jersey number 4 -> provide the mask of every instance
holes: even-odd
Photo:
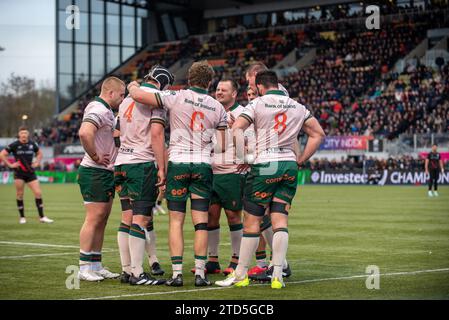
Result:
[[[287,119],[287,115],[284,113],[279,113],[274,117],[275,123],[274,129],[279,135],[283,133],[285,130],[287,126],[286,123]]]
[[[124,116],[127,120],[127,122],[131,122],[132,120],[132,115],[135,104],[135,102],[132,102],[125,111]]]
[[[192,131],[201,131],[205,129],[201,120],[204,120],[204,113],[200,111],[195,111],[194,113],[193,111],[191,118],[190,127]]]

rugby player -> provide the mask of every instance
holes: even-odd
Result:
[[[273,272],[271,280],[271,287],[276,290],[285,286],[282,271],[288,245],[288,213],[297,188],[297,182],[298,166],[311,157],[318,148],[325,134],[318,122],[304,106],[286,96],[284,92],[278,89],[278,81],[275,71],[261,71],[256,76],[255,82],[259,96],[248,105],[233,125],[233,136],[235,141],[237,156],[242,159],[243,131],[253,123],[255,128],[257,144],[257,152],[256,159],[247,178],[244,201],[244,227],[238,266],[225,280],[215,282],[220,286],[232,286],[242,287],[250,285],[247,273],[250,261],[258,245],[260,234],[260,223],[268,206],[270,210],[271,218],[274,233],[273,238]],[[303,153],[297,156],[295,152],[295,142],[301,128],[309,137]]]
[[[266,260],[266,244],[268,244],[272,250],[273,229],[272,228],[269,208],[267,208],[266,212],[261,224],[261,237],[260,246],[256,251],[256,266],[250,269],[248,272],[249,277],[253,280],[262,281],[270,281],[273,268],[272,264],[267,265]],[[248,87],[250,96],[257,97],[258,93],[255,81],[257,74],[260,72],[268,70],[265,64],[261,62],[255,62],[249,66],[245,74],[246,79],[248,83]],[[288,278],[291,274],[291,270],[287,260],[283,261],[283,275]],[[278,83],[278,90],[281,90],[289,98],[289,94],[285,87]],[[297,156],[299,152],[299,142],[296,140],[294,149]]]
[[[209,203],[211,198],[212,186],[211,152],[213,147],[212,138],[217,134],[216,152],[223,152],[227,120],[226,111],[220,103],[208,95],[208,90],[214,75],[213,69],[206,61],[194,62],[188,72],[188,81],[190,88],[185,90],[150,93],[141,90],[136,82],[129,84],[128,89],[132,98],[136,101],[154,108],[164,108],[169,112],[170,140],[166,193],[170,219],[169,232],[169,240],[173,274],[166,284],[170,286],[183,286],[182,266],[184,244],[183,233],[183,226],[185,218],[187,197],[191,199],[192,219],[195,231],[194,249],[195,257],[195,286],[206,286],[211,284],[205,274],[205,266],[207,258],[207,228]]]
[[[245,172],[239,172],[239,166],[235,160],[232,138],[227,139],[228,146],[226,152],[222,153],[214,153],[212,166],[213,172],[213,187],[211,203],[209,210],[208,227],[208,261],[206,265],[206,269],[207,273],[220,273],[221,271],[218,259],[218,249],[220,238],[220,227],[219,223],[222,207],[226,214],[229,227],[232,251],[232,256],[228,267],[224,271],[225,275],[233,272],[237,265],[238,261],[243,226],[242,221],[242,205],[243,190],[245,179]],[[228,126],[232,127],[233,119],[236,119],[245,108],[236,101],[238,93],[238,86],[237,82],[231,79],[223,79],[218,83],[216,91],[216,98],[224,107],[227,113],[228,119]]]
[[[137,106],[131,97],[127,97],[120,105],[118,114],[120,126],[120,146],[115,164],[115,185],[120,197],[122,209],[122,219],[118,233],[118,241],[122,266],[121,282],[133,285],[154,285],[165,284],[164,280],[154,278],[143,270],[143,259],[146,248],[150,246],[151,239],[149,233],[154,232],[151,214],[157,198],[158,187],[165,184],[165,154],[164,129],[166,122],[166,115],[163,109],[150,109]],[[154,66],[143,80],[145,81],[141,86],[142,90],[149,92],[158,92],[173,84],[174,77],[167,69],[160,66]],[[163,274],[155,253],[149,256],[153,273]]]
[[[107,77],[102,84],[100,96],[89,103],[85,109],[81,126],[79,130],[79,137],[85,151],[85,154],[78,171],[78,181],[83,198],[86,212],[85,220],[80,232],[80,255],[79,262],[80,268],[79,279],[89,281],[100,281],[106,278],[118,278],[120,274],[110,272],[101,265],[102,256],[101,252],[103,244],[105,227],[110,214],[114,196],[114,163],[117,153],[117,149],[114,142],[113,132],[115,127],[115,121],[113,110],[117,109],[124,98],[125,92],[125,84],[119,79],[115,77]]]
[[[32,191],[35,198],[35,202],[39,216],[39,221],[42,223],[52,223],[53,221],[44,215],[42,194],[39,182],[35,173],[35,169],[39,167],[43,156],[41,151],[36,143],[29,140],[29,132],[26,127],[20,127],[18,133],[18,140],[12,143],[0,152],[0,158],[9,168],[14,170],[14,182],[16,190],[16,202],[20,216],[19,223],[21,224],[25,224],[26,220],[24,212],[24,204],[23,200],[25,183]],[[6,158],[11,154],[15,157],[15,163],[10,163]],[[35,161],[33,162],[34,155],[36,155]]]
[[[444,171],[444,166],[441,157],[440,153],[438,153],[437,148],[438,148],[437,144],[433,144],[431,152],[428,155],[425,161],[425,173],[429,176],[428,189],[428,197],[438,196],[438,182],[440,171],[443,175]],[[432,186],[434,191],[432,192]]]

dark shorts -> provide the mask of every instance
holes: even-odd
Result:
[[[242,210],[243,204],[243,191],[245,186],[246,176],[242,174],[233,174],[213,174],[213,189],[212,193],[211,204],[219,204],[223,208],[227,210],[238,211]]]
[[[95,168],[80,166],[78,170],[78,182],[80,186],[80,190],[82,195],[85,202],[108,202],[113,199],[115,194],[114,189],[114,172],[104,169]]]
[[[291,204],[296,192],[297,186],[298,166],[295,161],[279,161],[252,165],[251,170],[248,174],[246,181],[245,192],[244,190],[246,200],[262,205],[271,203],[273,198],[279,198]]]
[[[26,183],[33,182],[31,181],[37,180],[37,176],[36,176],[35,172],[29,172],[15,171],[14,174],[14,179],[22,180]]]
[[[156,202],[158,189],[155,185],[157,184],[157,170],[154,162],[145,162],[147,163],[125,164],[115,166],[114,176],[115,188],[116,192],[119,194],[120,198],[128,198],[134,201],[143,201]]]
[[[204,163],[179,163],[169,162],[167,172],[166,199],[172,201],[186,201],[192,193],[197,195],[205,199],[210,199],[212,192],[212,170],[211,165]]]
[[[435,180],[438,181],[440,172],[441,171],[432,169],[430,170],[429,171],[429,177],[431,180]]]

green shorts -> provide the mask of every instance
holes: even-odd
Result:
[[[114,198],[114,172],[104,169],[89,167],[80,166],[78,170],[78,182],[80,186],[80,190],[82,195],[85,202],[108,202]]]
[[[213,189],[212,193],[211,204],[220,204],[222,208],[227,210],[238,211],[242,210],[243,204],[243,192],[245,185],[246,176],[242,174],[213,174]]]
[[[146,163],[124,164],[115,166],[115,170],[114,174],[115,178],[115,189],[121,198],[128,198],[134,201],[143,201],[156,202],[158,189],[155,185],[157,184],[157,170],[154,162],[144,162]]]
[[[245,199],[252,202],[262,205],[269,204],[274,197],[284,200],[290,205],[296,193],[297,183],[298,167],[296,161],[279,161],[252,165],[251,170],[248,174],[246,181],[245,191]]]
[[[166,193],[166,199],[173,201],[186,201],[190,194],[195,194],[205,199],[210,199],[212,192],[212,170],[211,165],[204,163],[182,163],[168,162]]]

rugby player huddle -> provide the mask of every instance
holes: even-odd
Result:
[[[79,182],[86,209],[86,218],[80,233],[80,279],[90,281],[120,277],[122,283],[134,285],[154,285],[183,286],[183,267],[184,245],[183,229],[188,197],[194,230],[195,287],[212,285],[205,274],[221,273],[218,257],[220,237],[219,221],[221,209],[225,211],[229,225],[232,253],[229,265],[224,271],[226,279],[214,283],[219,286],[248,286],[251,279],[271,281],[271,288],[279,289],[285,286],[283,279],[291,274],[286,258],[288,243],[288,213],[297,188],[298,169],[318,148],[324,136],[322,128],[306,107],[289,98],[287,90],[280,85],[275,72],[269,70],[261,63],[251,64],[246,73],[249,103],[245,108],[237,103],[238,85],[233,79],[222,79],[218,84],[215,99],[207,94],[215,72],[206,61],[194,62],[188,72],[188,89],[175,91],[166,90],[174,81],[174,76],[166,69],[160,66],[153,67],[142,83],[132,82],[127,87],[129,94],[125,99],[125,84],[118,78],[110,77],[103,82],[100,95],[86,107],[79,135],[86,153],[79,170]],[[168,280],[152,277],[164,274],[157,259],[152,214],[158,195],[165,191],[169,213],[169,244],[173,275]],[[101,255],[105,226],[110,213],[115,191],[119,194],[122,210],[122,218],[118,233],[118,243],[122,268],[121,274],[111,272],[101,265]],[[306,145],[300,153],[298,138],[301,129],[308,137]],[[272,256],[269,266],[266,261],[265,244],[271,247]],[[144,258],[147,254],[152,272],[144,272]],[[170,133],[168,152],[165,144],[164,133],[167,127]],[[257,267],[249,268],[253,256],[256,252]],[[116,120],[112,111],[118,109]]]

